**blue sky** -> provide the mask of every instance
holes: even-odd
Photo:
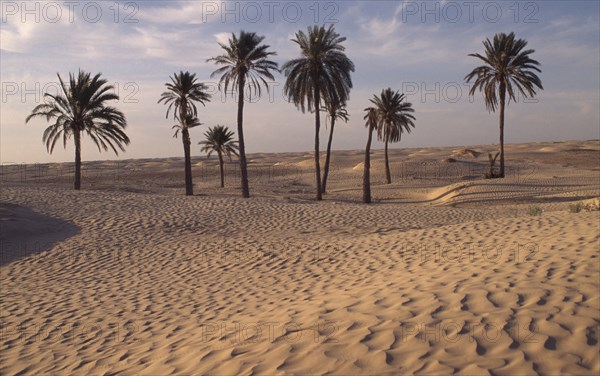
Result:
[[[215,67],[205,60],[221,53],[217,41],[225,42],[231,33],[245,30],[258,32],[278,55],[274,59],[281,64],[299,54],[297,46],[290,41],[295,32],[314,24],[333,23],[337,31],[346,37],[347,55],[355,62],[354,85],[348,105],[351,121],[336,127],[334,149],[359,149],[364,147],[366,136],[362,116],[369,98],[387,87],[405,92],[416,111],[416,129],[393,147],[419,147],[487,144],[498,142],[497,115],[487,113],[480,94],[470,99],[463,78],[478,62],[467,54],[482,51],[482,40],[499,32],[513,31],[536,51],[532,56],[542,64],[541,78],[545,88],[534,101],[520,100],[509,105],[507,112],[506,142],[520,142],[600,138],[600,1],[275,1],[54,1],[28,2],[3,0],[0,41],[2,96],[0,116],[0,162],[60,162],[73,160],[74,147],[58,148],[49,156],[40,139],[47,124],[41,119],[25,124],[24,119],[41,99],[44,89],[54,91],[57,71],[64,77],[80,68],[100,73],[118,88],[121,100],[114,104],[125,113],[129,124],[127,131],[132,141],[126,152],[117,157],[110,153],[101,153],[90,143],[84,143],[83,160],[167,157],[182,155],[181,141],[172,138],[172,119],[165,119],[165,106],[156,103],[170,75],[181,70],[190,70],[210,86],[214,93],[213,101],[200,110],[199,118],[206,125],[192,130],[192,141],[196,145],[209,125],[223,124],[236,129],[236,101],[217,91],[216,80],[209,77]],[[283,98],[282,89],[285,78],[278,73],[269,93],[245,107],[245,133],[248,152],[308,151],[313,148],[314,120],[310,114],[303,114]],[[323,128],[321,137],[325,140],[327,130]],[[197,145],[192,154],[201,155]]]

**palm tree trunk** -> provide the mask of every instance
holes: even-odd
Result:
[[[219,150],[218,154],[220,166],[220,172],[221,184],[221,188],[224,188],[224,165],[222,153]]]
[[[81,136],[80,131],[76,130],[74,133],[75,149],[75,171],[74,190],[80,190],[81,186]]]
[[[368,139],[365,151],[364,169],[363,180],[363,203],[371,203],[371,199],[370,176],[370,152],[372,140],[372,136],[373,128],[369,125],[369,132]]]
[[[500,98],[499,108],[500,112],[499,117],[499,128],[500,150],[500,172],[499,177],[504,178],[505,176],[505,168],[504,145],[504,134],[505,104],[505,100],[506,88],[504,84],[500,84],[499,90]]]
[[[385,143],[385,162],[386,180],[387,184],[391,184],[391,175],[389,163],[388,150],[388,140],[386,140]]]
[[[319,144],[320,120],[320,91],[317,83],[315,85],[314,91],[315,103],[315,151],[314,155],[315,161],[316,187],[316,200],[318,201],[322,200],[321,178],[320,167]],[[315,78],[314,83],[319,82]]]
[[[182,133],[182,137],[184,149],[185,163],[185,174],[186,196],[193,196],[193,182],[192,178],[191,157],[191,142],[188,129],[183,128]]]
[[[241,183],[242,197],[246,198],[250,197],[249,185],[248,180],[247,163],[245,151],[245,145],[243,131],[243,117],[244,97],[245,77],[241,76],[239,80],[238,95],[238,112],[237,116],[238,136],[240,168],[241,174]]]
[[[322,185],[322,193],[325,194],[326,192],[327,183],[329,171],[331,150],[333,136],[335,123],[335,116],[331,116],[331,126],[328,143],[327,147],[325,164],[324,169]]]

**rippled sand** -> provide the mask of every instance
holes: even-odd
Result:
[[[472,147],[479,155],[456,148],[402,149],[392,151],[393,185],[384,185],[381,152],[376,150],[373,163],[374,205],[361,205],[362,151],[335,152],[328,194],[322,203],[313,202],[312,162],[308,153],[250,155],[252,199],[239,199],[235,164],[228,165],[227,188],[220,190],[215,159],[194,158],[196,197],[184,197],[182,159],[132,160],[121,162],[87,162],[81,192],[70,190],[69,165],[3,166],[1,189],[1,303],[0,374],[162,375],[189,374],[493,374],[598,374],[600,370],[600,217],[598,211],[572,212],[574,203],[592,204],[600,196],[599,141],[508,145],[507,154],[508,178],[500,180],[482,180],[491,146]]]

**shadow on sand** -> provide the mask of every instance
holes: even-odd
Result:
[[[80,233],[80,228],[72,223],[61,219],[41,214],[34,211],[27,207],[17,205],[4,202],[0,204],[0,266],[4,266],[10,263],[25,257],[34,256],[49,250],[59,242]]]

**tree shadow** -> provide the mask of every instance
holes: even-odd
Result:
[[[38,213],[26,207],[8,203],[0,202],[0,266],[4,266],[20,259],[41,254],[52,249],[57,243],[80,233],[81,229],[73,223],[57,218]]]

